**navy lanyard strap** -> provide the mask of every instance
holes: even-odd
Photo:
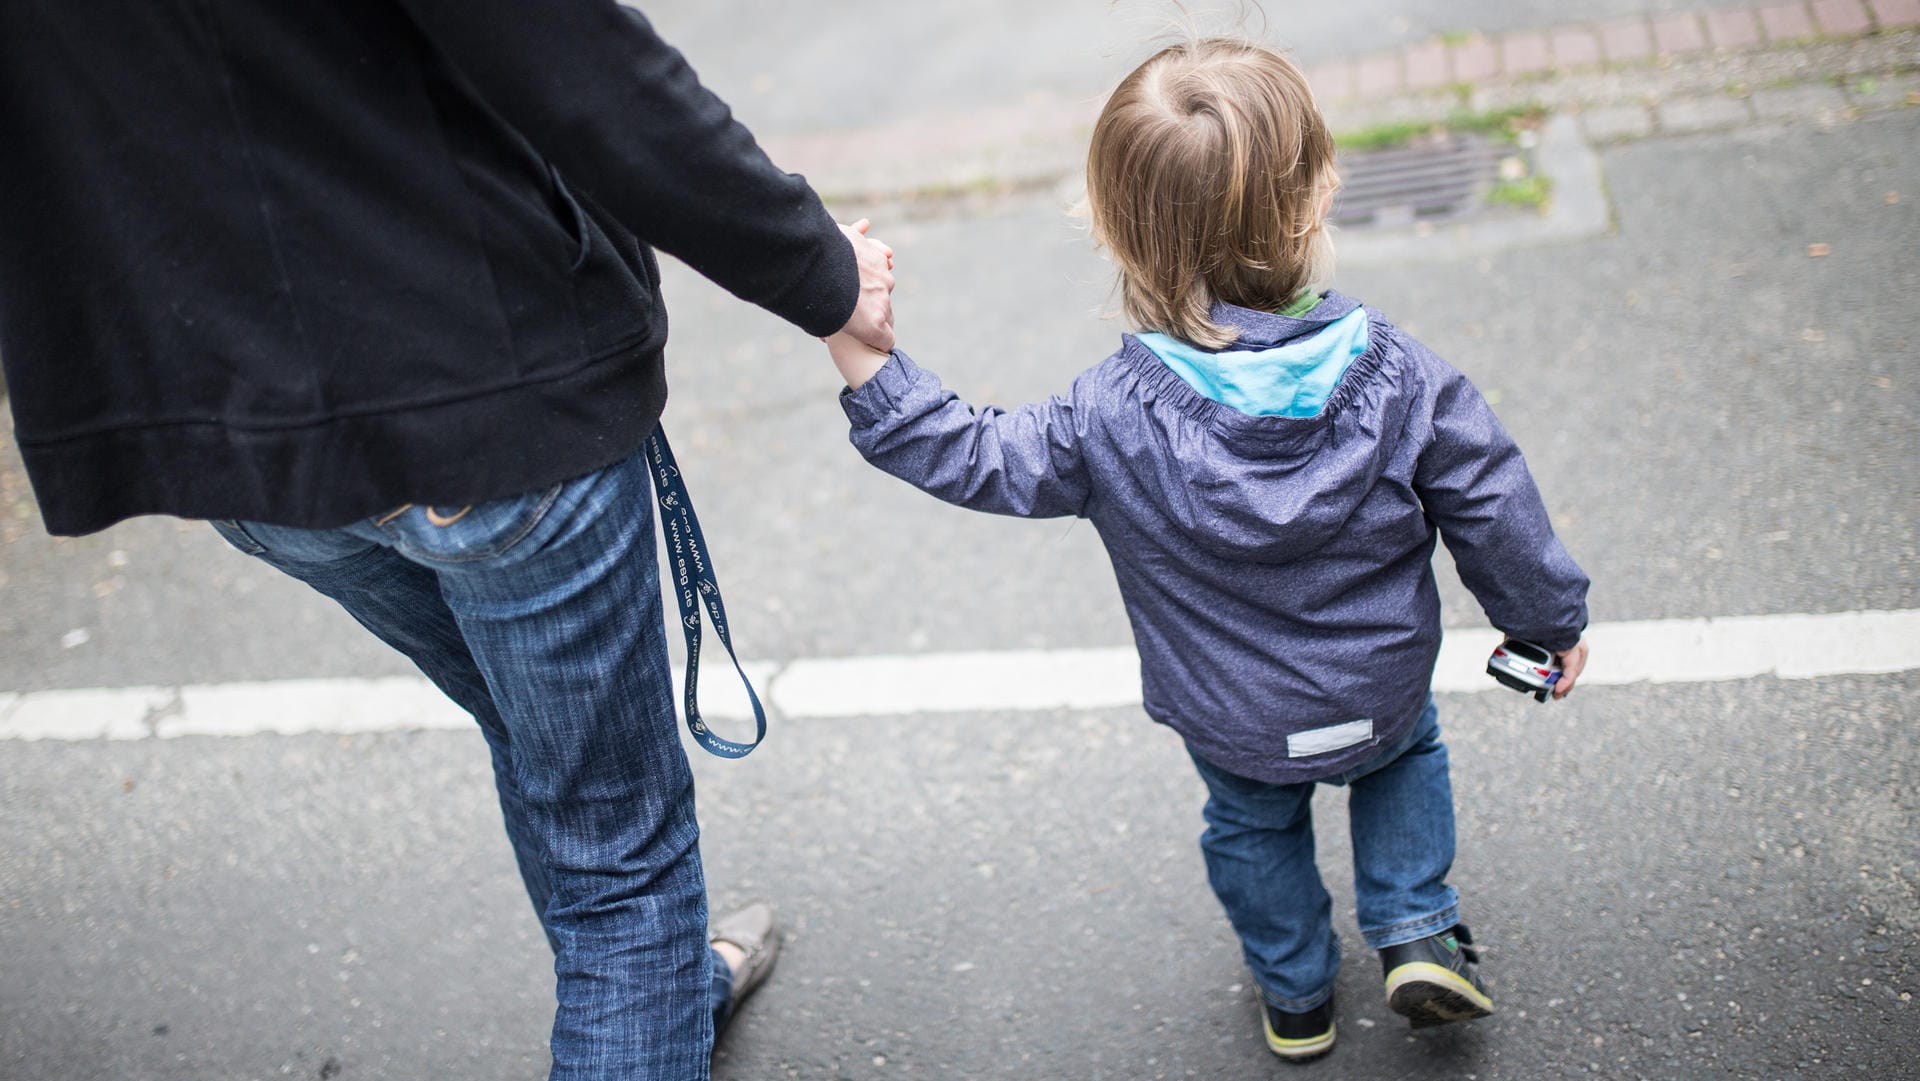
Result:
[[[662,523],[674,574],[672,586],[678,604],[687,650],[684,696],[685,721],[694,739],[711,754],[734,760],[746,756],[764,739],[767,725],[764,709],[732,647],[722,599],[698,520],[662,428],[656,427],[645,446],[662,516]],[[757,732],[752,743],[738,743],[715,735],[701,718],[697,707],[697,685],[702,639],[700,608],[704,605],[711,619],[714,632],[729,654],[751,701]]]

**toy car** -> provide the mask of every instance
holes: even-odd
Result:
[[[1550,650],[1533,642],[1515,638],[1506,638],[1493,652],[1488,661],[1487,672],[1503,685],[1524,693],[1530,693],[1540,702],[1545,702],[1562,674],[1561,666]]]

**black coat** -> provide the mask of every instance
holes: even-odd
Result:
[[[804,180],[781,172],[644,20],[610,0],[326,0],[9,0],[0,10],[0,342],[21,451],[50,531],[77,535],[144,512],[330,527],[407,502],[468,503],[537,488],[624,458],[652,430],[666,399],[662,354],[667,327],[651,245],[674,254],[727,289],[819,336],[848,320],[859,291],[853,252]]]

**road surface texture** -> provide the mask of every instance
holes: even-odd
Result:
[[[1439,696],[1460,812],[1457,882],[1501,1012],[1482,1023],[1414,1033],[1384,1007],[1377,964],[1354,933],[1342,791],[1322,793],[1318,837],[1347,952],[1335,1053],[1295,1071],[1264,1049],[1254,994],[1196,849],[1202,789],[1176,738],[1131,706],[776,717],[766,746],[738,764],[694,754],[714,907],[771,900],[790,932],[785,956],[717,1049],[717,1078],[820,1080],[1229,1078],[1911,1078],[1920,1075],[1920,668],[1832,662],[1819,678],[1696,679],[1678,655],[1658,682],[1590,687],[1549,706],[1497,689]],[[1920,609],[1917,337],[1920,333],[1920,124],[1912,39],[1880,35],[1907,63],[1799,86],[1839,94],[1837,107],[1695,115],[1674,102],[1642,103],[1646,124],[1581,127],[1607,210],[1594,236],[1500,246],[1452,259],[1355,259],[1336,284],[1411,330],[1475,378],[1526,451],[1563,540],[1594,578],[1593,618],[1609,623]],[[375,725],[376,731],[155,738],[0,738],[0,1074],[9,1081],[450,1078],[526,1081],[545,1075],[551,960],[517,882],[476,732]],[[743,655],[770,660],[1126,647],[1129,634],[1097,538],[1085,523],[1007,521],[957,512],[866,468],[847,445],[832,368],[818,345],[671,265],[670,430],[706,527]],[[0,723],[61,691],[406,676],[410,669],[318,598],[226,548],[203,526],[149,518],[63,542],[40,533],[9,440],[0,468]],[[1038,91],[1071,96],[1121,70],[1139,5],[1066,5],[839,6],[831,19],[737,3],[664,5],[656,16],[749,118],[784,136],[831,128],[865,85],[828,58],[849,40],[904,94],[948,110]],[[979,196],[840,205],[898,248],[900,343],[975,403],[1013,404],[1059,390],[1117,343],[1109,272],[1068,213],[1071,181]],[[1379,4],[1290,15],[1281,26],[1314,61],[1464,28],[1523,30],[1566,17],[1550,4],[1475,5],[1384,34]],[[1492,637],[1441,554],[1446,624]],[[1673,73],[1655,65],[1609,73],[1612,106]],[[965,79],[1004,54],[1008,95]],[[1701,8],[1618,2],[1592,18]],[[1808,635],[1806,656],[1848,647]]]

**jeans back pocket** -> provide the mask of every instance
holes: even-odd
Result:
[[[266,552],[266,548],[253,538],[238,520],[212,520],[208,523],[220,536],[236,549],[250,556],[260,556]]]
[[[403,555],[419,560],[443,563],[462,563],[498,558],[524,539],[538,526],[554,505],[564,485],[558,483],[548,488],[470,505],[409,504],[375,517],[373,523]]]

